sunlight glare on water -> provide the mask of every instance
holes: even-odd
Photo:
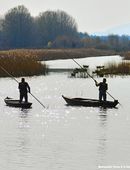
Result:
[[[129,76],[122,78],[123,77],[106,78],[109,85],[109,91],[114,97],[118,99],[122,106],[118,105],[118,107],[113,109],[109,109],[66,106],[65,102],[62,98],[62,94],[66,96],[77,97],[98,98],[98,89],[95,85],[92,79],[88,78],[84,79],[78,78],[69,78],[67,73],[53,73],[47,76],[27,77],[26,81],[30,84],[32,93],[46,106],[45,110],[33,97],[29,96],[29,99],[33,104],[31,109],[23,109],[7,107],[4,102],[4,98],[7,96],[15,98],[19,98],[17,83],[9,78],[0,78],[0,103],[1,107],[0,124],[1,125],[0,132],[0,170],[77,170],[95,170],[100,169],[99,166],[123,166],[130,165],[130,112],[129,114],[130,107],[129,103],[130,99],[130,86],[129,88],[130,80]],[[101,81],[103,78],[97,78],[97,81]],[[109,97],[108,95],[108,100],[113,100]],[[19,77],[17,81],[21,81]]]

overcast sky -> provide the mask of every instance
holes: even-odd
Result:
[[[76,21],[78,25],[78,31],[92,33],[97,32],[104,31],[116,26],[124,24],[130,23],[130,0],[0,0],[0,15],[4,15],[8,10],[19,5],[24,5],[28,9],[32,16],[37,16],[41,12],[43,12],[47,10],[56,10],[58,9],[63,10],[73,17]]]

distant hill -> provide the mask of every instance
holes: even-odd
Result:
[[[115,27],[114,27],[103,32],[98,32],[91,34],[93,35],[102,36],[106,36],[112,34],[121,35],[119,36],[124,35],[129,35],[130,37],[130,23],[128,24],[122,25]]]

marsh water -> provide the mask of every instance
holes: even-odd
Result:
[[[130,168],[130,76],[122,77],[119,76],[115,77],[108,77],[107,81],[109,85],[109,93],[117,99],[122,104],[117,106],[117,108],[111,109],[94,108],[67,106],[62,98],[62,94],[72,97],[77,97],[98,98],[98,89],[94,84],[93,80],[89,78],[69,78],[68,73],[61,73],[52,73],[46,76],[41,76],[27,77],[26,80],[30,84],[32,93],[46,106],[45,110],[33,97],[29,96],[29,99],[33,104],[31,109],[26,109],[12,108],[5,105],[4,100],[6,96],[18,98],[18,92],[17,83],[10,78],[1,78],[0,81],[0,154],[0,170],[79,170],[116,169],[126,169]],[[103,58],[92,58],[92,65],[97,63],[101,64]],[[60,61],[54,61],[53,66]],[[101,81],[103,78],[97,78],[97,81]],[[113,100],[109,95],[107,100]],[[86,63],[91,58],[85,59]],[[77,61],[82,64],[82,59]],[[17,81],[21,81],[19,77]]]

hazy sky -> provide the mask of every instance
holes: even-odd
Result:
[[[28,8],[32,16],[36,16],[41,12],[43,12],[47,10],[56,10],[58,9],[63,10],[73,17],[76,21],[78,25],[78,31],[91,33],[96,32],[104,31],[109,29],[110,28],[120,25],[130,23],[130,0],[0,0],[0,15],[4,15],[8,10],[19,5],[23,5]]]

